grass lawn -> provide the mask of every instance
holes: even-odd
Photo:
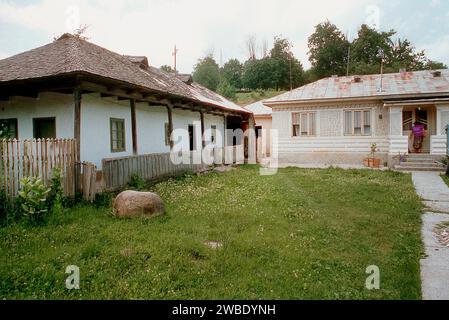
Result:
[[[279,95],[285,92],[286,91],[266,90],[264,91],[256,91],[240,93],[236,93],[236,97],[234,100],[234,102],[242,106],[247,106],[245,105],[251,104],[258,101],[268,99],[275,96]]]
[[[446,175],[444,174],[440,177],[442,177],[443,181],[445,181],[445,182],[448,186],[449,188],[449,177]]]
[[[260,176],[256,166],[243,166],[237,170],[222,174],[215,173],[169,180],[151,187],[166,200],[167,214],[151,220],[121,220],[112,216],[109,208],[77,207],[58,217],[52,217],[46,226],[32,228],[21,224],[0,228],[0,298],[13,299],[282,299],[421,299],[419,261],[422,250],[420,236],[421,204],[414,192],[410,176],[402,173],[361,170],[346,171],[339,169],[313,170],[289,168],[280,170],[276,176]],[[81,290],[69,292],[65,287],[65,268],[69,265],[80,266]],[[369,291],[365,287],[366,269],[370,264],[379,266],[381,274],[380,290]],[[224,247],[214,250],[204,245],[205,241],[220,241]]]

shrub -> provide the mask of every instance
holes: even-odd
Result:
[[[22,189],[19,193],[20,208],[23,216],[27,218],[31,223],[37,223],[42,222],[46,214],[49,210],[50,206],[48,200],[48,195],[51,189],[46,187],[40,178],[36,177],[26,177],[21,180]]]
[[[145,188],[146,184],[145,180],[144,180],[137,174],[133,174],[128,184],[128,186],[130,189],[137,190],[141,190]]]
[[[47,198],[48,206],[49,210],[50,208],[55,211],[61,211],[63,208],[63,202],[64,196],[62,184],[62,172],[60,168],[54,168],[52,174],[52,176],[50,182],[50,190]]]
[[[11,199],[10,200],[4,191],[5,190],[0,190],[0,223],[1,225],[5,225],[12,212],[14,211],[13,205]]]

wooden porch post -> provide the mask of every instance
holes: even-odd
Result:
[[[137,129],[136,110],[136,104],[134,99],[130,99],[131,116],[132,132],[133,153],[135,155],[139,154],[138,153],[138,146]]]
[[[225,114],[224,117],[224,126],[223,139],[224,137],[223,146],[223,164],[226,164],[227,148],[227,114]]]
[[[204,149],[206,147],[205,132],[205,126],[204,111],[202,110],[200,111],[201,119],[201,134],[202,148]]]
[[[173,132],[173,106],[171,105],[167,105],[168,117],[168,130],[169,138],[170,150],[172,150],[174,146],[174,143],[171,137],[171,136]]]
[[[76,152],[75,175],[75,192],[77,193],[81,192],[81,165],[80,161],[81,157],[81,114],[82,90],[77,86],[74,90],[74,137],[76,140]]]

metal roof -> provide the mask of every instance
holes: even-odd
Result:
[[[411,72],[406,72],[387,74],[382,75],[382,91],[381,88],[381,75],[369,75],[342,77],[332,77],[319,80],[278,96],[265,100],[264,103],[268,105],[285,102],[316,100],[353,98],[362,98],[377,97],[381,98],[398,96],[422,94],[449,94],[449,68],[442,70],[430,70]]]
[[[272,114],[272,108],[268,107],[263,104],[263,100],[251,104],[244,107],[245,109],[251,112],[256,116],[271,116]]]

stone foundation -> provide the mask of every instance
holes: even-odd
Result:
[[[291,164],[314,165],[323,165],[327,166],[332,165],[346,165],[363,166],[363,159],[368,157],[368,153],[339,153],[317,152],[311,153],[287,153],[279,154],[279,164],[287,163]],[[381,166],[388,163],[389,159],[388,154],[384,153],[376,153],[376,158],[381,159]]]

